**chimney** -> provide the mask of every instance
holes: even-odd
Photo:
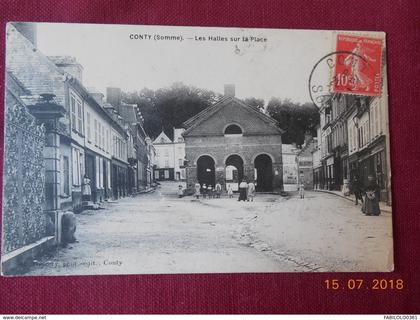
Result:
[[[81,83],[82,83],[83,77],[82,79],[83,68],[81,64],[77,62],[76,58],[75,57],[67,56],[49,56],[48,58],[60,69],[65,72],[69,74],[75,78]]]
[[[37,34],[36,23],[35,23],[14,22],[11,24],[25,37],[36,47],[37,45]]]
[[[225,97],[233,97],[231,98],[235,97],[235,85],[233,84],[225,84],[224,87],[224,93]]]
[[[106,101],[114,106],[119,113],[120,113],[120,109],[122,97],[122,93],[120,88],[112,87],[107,87],[106,90]]]
[[[95,100],[98,104],[102,106],[103,105],[103,101],[104,95],[95,88],[91,87],[89,88],[87,88],[89,93]]]

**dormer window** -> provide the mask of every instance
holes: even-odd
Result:
[[[238,125],[232,124],[230,125],[228,125],[225,129],[224,134],[228,136],[236,136],[241,135],[243,134],[242,130]]]

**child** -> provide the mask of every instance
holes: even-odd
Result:
[[[304,188],[304,184],[303,181],[300,185],[299,190],[299,194],[301,199],[304,199],[305,192],[303,191],[305,191]]]
[[[227,186],[227,191],[229,198],[232,198],[233,196],[233,190],[230,184]]]
[[[248,185],[248,197],[247,201],[249,201],[253,202],[255,194],[255,185],[252,180]]]
[[[178,188],[178,198],[184,197],[183,196],[183,189],[182,185],[179,185]]]
[[[199,183],[197,182],[194,187],[195,189],[195,194],[194,194],[197,200],[198,198],[199,200],[200,193],[200,189],[201,187]]]

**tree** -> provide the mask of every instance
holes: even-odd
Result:
[[[156,100],[155,93],[152,89],[144,88],[138,92],[123,93],[123,100],[128,103],[133,104],[137,104],[142,115],[144,119],[143,127],[146,132],[150,137],[154,138],[158,136],[162,129],[161,120],[159,113],[156,108]]]
[[[169,138],[173,139],[173,127],[180,127],[182,123],[216,102],[220,99],[221,95],[208,90],[198,88],[186,85],[182,83],[174,83],[172,86],[154,91],[146,88],[137,93],[126,94],[125,97],[129,103],[134,103],[138,105],[143,116],[144,120],[144,127],[146,132],[152,137],[156,137],[162,130],[167,134]]]
[[[303,145],[305,137],[305,133],[309,132],[312,136],[316,136],[316,132],[315,128],[318,123],[319,125],[319,115],[317,107],[310,103],[301,104],[292,102],[290,99],[281,100],[273,97],[270,100],[267,107],[268,114],[278,121],[280,127],[285,130],[283,136],[283,143],[287,144],[294,143],[298,145]]]
[[[258,107],[261,110],[263,110],[265,102],[264,99],[252,97],[247,97],[249,98],[246,98],[242,101],[246,104],[254,107]]]

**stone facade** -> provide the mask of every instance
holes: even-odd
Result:
[[[262,191],[282,190],[282,149],[281,130],[273,119],[257,109],[247,105],[234,97],[228,95],[216,104],[208,108],[184,123],[186,130],[183,134],[186,146],[187,174],[187,186],[192,187],[197,181],[201,183],[205,180],[203,176],[207,171],[210,178],[209,183],[220,182],[224,187],[226,183],[226,166],[233,165],[238,169],[239,177],[245,177],[248,181],[257,179],[257,190]],[[206,159],[208,168],[204,168],[203,174],[200,175],[200,162]],[[260,162],[267,165],[258,167]]]

